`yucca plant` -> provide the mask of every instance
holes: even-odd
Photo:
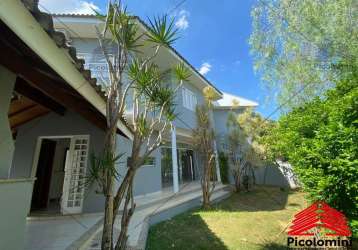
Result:
[[[105,150],[102,155],[93,157],[89,180],[96,182],[102,189],[105,199],[105,210],[101,249],[126,249],[128,236],[127,235],[128,226],[135,209],[135,204],[133,198],[133,181],[137,171],[145,161],[162,143],[164,135],[168,130],[176,115],[174,100],[176,91],[190,76],[186,67],[182,64],[177,65],[172,69],[163,71],[153,62],[162,47],[170,47],[178,37],[172,21],[165,16],[149,21],[149,31],[143,33],[140,28],[141,24],[138,19],[128,13],[121,1],[109,1],[106,15],[97,14],[104,24],[101,29],[96,27],[99,43],[108,66],[109,80],[106,84],[107,96],[106,116],[107,120],[107,127],[105,141]],[[118,158],[116,152],[117,146],[121,152],[121,145],[116,144],[117,122],[124,117],[126,100],[130,100],[133,104],[133,110],[129,124],[133,135],[132,150],[127,165],[127,173],[121,178],[121,183],[116,191],[114,189],[114,181],[119,176],[115,169]],[[121,230],[118,238],[113,240],[113,226],[122,204],[124,208],[121,212]],[[176,77],[177,87],[172,89],[165,81],[170,73]],[[153,48],[151,55],[141,53],[141,47],[145,45]]]
[[[193,137],[196,147],[201,154],[203,161],[202,173],[201,182],[203,198],[203,208],[208,208],[212,205],[210,199],[215,187],[216,178],[214,168],[215,170],[215,161],[216,153],[214,149],[214,142],[215,138],[214,131],[212,123],[213,122],[212,111],[212,103],[216,95],[214,89],[211,87],[205,87],[203,92],[205,99],[205,103],[196,107],[196,117],[197,125],[193,132]]]

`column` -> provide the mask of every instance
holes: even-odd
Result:
[[[219,160],[219,156],[218,154],[216,141],[214,139],[213,147],[214,145],[215,161],[216,169],[217,181],[221,183],[221,176],[220,171]]]
[[[175,126],[172,125],[171,133],[172,141],[171,140],[172,146],[172,156],[173,180],[173,189],[174,193],[177,193],[179,190],[178,170],[177,152],[176,135],[176,131]]]
[[[8,113],[12,95],[16,79],[16,75],[10,71],[0,65],[0,178],[9,178],[9,172],[11,167],[14,150],[14,144],[8,118]]]

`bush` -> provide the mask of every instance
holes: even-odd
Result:
[[[352,232],[352,236],[354,239],[358,239],[358,219],[353,219],[350,221],[350,225]]]
[[[274,157],[286,158],[294,166],[294,170],[312,201],[323,200],[338,210],[343,211],[348,218],[358,218],[358,93],[357,76],[340,81],[335,88],[329,91],[322,97],[314,100],[299,108],[293,110],[280,118],[271,135],[266,140]],[[358,225],[355,221],[354,228]]]
[[[219,160],[220,172],[222,183],[227,184],[229,182],[228,178],[228,174],[229,168],[228,159],[227,155],[223,152],[219,152]]]

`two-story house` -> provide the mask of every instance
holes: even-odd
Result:
[[[107,78],[107,70],[98,42],[94,26],[100,23],[96,16],[84,15],[58,15],[50,16],[38,10],[37,1],[27,0],[17,1],[5,1],[0,10],[1,47],[2,55],[0,59],[0,132],[0,198],[1,204],[9,204],[2,207],[0,232],[6,232],[5,219],[14,228],[7,238],[8,244],[12,244],[22,237],[27,213],[73,214],[102,212],[104,201],[103,194],[99,193],[96,186],[83,186],[89,166],[89,157],[91,153],[98,154],[102,152],[104,145],[105,113],[105,97],[101,87]],[[136,196],[160,192],[165,188],[172,188],[174,193],[179,191],[183,183],[200,181],[201,169],[201,158],[193,146],[192,129],[196,127],[195,106],[204,102],[203,89],[208,86],[212,86],[217,94],[217,102],[213,114],[213,123],[220,134],[222,125],[226,123],[221,116],[230,109],[220,101],[224,95],[173,48],[162,48],[155,62],[164,70],[178,63],[184,63],[191,71],[190,79],[182,85],[177,94],[176,107],[177,118],[164,146],[153,152],[152,156],[138,172],[135,179],[134,192]],[[131,128],[124,119],[118,123],[118,153],[125,153],[117,168],[120,174],[126,171],[126,161],[131,149]],[[147,32],[146,24],[137,18],[142,32]],[[216,162],[216,174],[219,182],[220,176],[218,162]],[[131,105],[130,100],[127,106],[129,115]]]
[[[17,132],[13,162],[10,174],[14,178],[31,176],[38,179],[34,186],[31,208],[34,213],[38,210],[50,210],[57,211],[63,214],[87,212],[98,212],[103,210],[103,197],[94,186],[78,191],[71,186],[80,186],[87,171],[89,154],[94,153],[100,153],[103,148],[104,132],[89,122],[84,120],[75,113],[68,111],[62,117],[52,112],[16,128]],[[173,186],[173,192],[178,192],[181,184],[200,180],[201,166],[199,154],[193,149],[192,131],[196,126],[195,106],[204,102],[202,91],[206,86],[213,86],[217,94],[217,99],[222,98],[222,93],[217,89],[179,54],[172,48],[163,48],[155,62],[164,70],[182,61],[191,71],[191,76],[188,82],[184,83],[178,91],[176,97],[176,112],[178,116],[174,122],[174,126],[164,145],[153,153],[151,159],[138,172],[135,179],[134,196],[160,192],[164,187]],[[76,48],[78,58],[85,59],[85,69],[90,70],[92,78],[97,78],[97,86],[103,86],[108,78],[108,73],[101,49],[99,47],[95,26],[99,24],[99,20],[95,16],[85,15],[54,15],[53,19],[55,29],[64,33],[69,46]],[[126,160],[130,153],[131,147],[131,140],[118,134],[118,153],[124,153],[117,170],[122,175],[126,170]],[[147,32],[147,27],[141,20],[137,20],[143,32]],[[127,106],[128,115],[130,116],[131,106],[130,100]],[[217,165],[217,176],[221,175]],[[47,179],[47,185],[36,185],[46,182]],[[45,169],[52,169],[44,174]],[[71,168],[67,165],[71,162]]]

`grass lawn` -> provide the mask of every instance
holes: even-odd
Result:
[[[287,249],[286,245],[287,237],[286,230],[294,214],[307,206],[302,192],[282,191],[278,188],[268,187],[258,187],[253,191],[246,193],[234,194],[229,198],[216,205],[209,211],[198,210],[193,210],[177,216],[170,220],[157,224],[150,229],[147,245],[147,250],[163,250],[170,249],[187,250],[191,249],[200,250],[242,250],[271,249],[276,250],[283,249]]]

